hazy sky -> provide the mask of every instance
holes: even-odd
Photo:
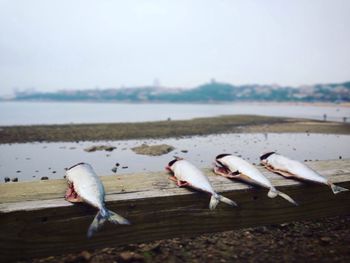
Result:
[[[263,0],[226,0],[200,0],[196,1],[186,0],[132,1],[54,0],[0,0],[0,94],[10,94],[14,88],[23,89],[33,87],[39,90],[76,89],[147,85],[151,85],[156,77],[160,80],[161,85],[173,87],[192,87],[214,78],[218,81],[240,84],[251,83],[269,84],[273,83],[294,85],[345,81],[350,80],[350,0]]]

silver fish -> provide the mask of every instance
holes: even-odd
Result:
[[[241,158],[230,154],[221,154],[216,157],[216,163],[214,169],[214,173],[229,178],[238,179],[246,182],[264,187],[269,189],[268,197],[273,198],[280,196],[291,203],[297,206],[297,204],[291,197],[286,194],[282,192],[277,190],[271,183],[258,169],[248,162]]]
[[[93,235],[106,220],[116,224],[130,224],[130,222],[126,219],[112,211],[106,209],[104,201],[105,201],[105,193],[103,185],[99,178],[96,174],[90,164],[84,163],[79,163],[71,167],[66,170],[66,178],[68,182],[68,188],[65,197],[66,200],[73,203],[78,202],[85,202],[93,206],[99,210],[89,228],[87,234],[89,238]]]
[[[268,152],[270,153],[263,154],[260,158],[261,164],[267,169],[288,178],[295,177],[293,178],[309,181],[327,185],[331,188],[334,194],[336,194],[344,191],[348,191],[348,189],[338,186],[334,184],[329,180],[318,173],[303,163],[299,162],[300,161],[293,160],[281,155],[274,152]]]
[[[203,191],[209,193],[211,197],[209,205],[210,210],[214,210],[220,201],[227,204],[231,206],[238,206],[235,202],[221,195],[217,194],[214,190],[207,177],[199,169],[189,162],[185,160],[180,158],[176,158],[170,162],[166,168],[174,174],[169,179],[175,181],[179,187],[188,186],[197,190]]]

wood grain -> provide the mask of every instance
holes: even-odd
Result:
[[[107,207],[132,221],[132,226],[113,225],[108,223],[91,239],[86,239],[86,231],[96,212],[95,209],[83,204],[73,205],[63,200],[66,184],[65,180],[54,180],[20,183],[0,184],[0,261],[4,262],[89,249],[182,236],[195,235],[202,233],[215,232],[253,226],[286,222],[301,219],[308,219],[350,214],[350,191],[336,195],[326,186],[302,183],[292,180],[288,180],[259,168],[279,190],[283,191],[296,200],[300,205],[295,207],[281,198],[271,199],[267,197],[267,190],[249,187],[241,183],[213,175],[209,169],[204,170],[216,190],[239,204],[239,208],[233,208],[221,203],[214,212],[208,209],[209,196],[182,188],[177,188],[165,172],[136,174],[117,176],[101,176],[107,192],[106,199]],[[311,167],[341,186],[350,188],[350,160],[308,162]]]

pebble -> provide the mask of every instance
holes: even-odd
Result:
[[[90,252],[89,254],[89,252],[85,250],[86,251],[82,251],[80,254],[81,257],[87,261],[89,261],[90,260],[92,256]]]
[[[46,176],[42,177],[41,176],[41,180],[46,180],[50,179]]]
[[[331,238],[329,237],[321,237],[320,239],[322,244],[325,244],[326,245],[330,243],[331,242]]]
[[[11,180],[13,182],[18,182],[18,178],[16,177]]]
[[[120,253],[119,258],[124,262],[128,262],[143,261],[144,259],[145,258],[141,255],[133,252],[127,251],[123,251],[125,252]]]
[[[4,179],[5,183],[10,182],[10,178],[9,177],[5,177]]]

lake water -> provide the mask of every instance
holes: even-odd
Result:
[[[259,163],[260,154],[270,151],[275,151],[301,161],[308,160],[323,160],[344,158],[350,158],[350,135],[302,134],[285,134],[225,134],[153,140],[134,140],[116,141],[56,143],[38,143],[0,144],[0,182],[4,182],[4,178],[8,177],[12,179],[16,177],[21,181],[38,180],[44,176],[51,178],[64,178],[64,168],[69,167],[79,162],[87,162],[91,164],[99,175],[112,175],[116,163],[120,164],[116,173],[121,174],[150,171],[162,171],[169,161],[173,159],[173,155],[184,157],[199,167],[210,167],[217,155],[221,153],[230,153],[238,155],[253,163]],[[165,143],[174,146],[175,150],[165,155],[153,157],[134,153],[131,148],[142,144],[146,143],[150,145]],[[114,151],[110,152],[103,151],[89,152],[84,151],[88,146],[105,144],[117,147]]]
[[[306,118],[319,120],[323,119],[325,113],[328,120],[341,122],[345,116],[348,122],[350,121],[350,107],[338,105],[324,105],[320,106],[314,105],[290,104],[264,103],[244,103],[210,104],[169,104],[164,103],[154,104],[108,103],[90,103],[68,102],[0,102],[0,126],[15,125],[46,124],[90,123],[140,122],[165,120],[169,118],[173,120],[186,119],[190,119],[200,117],[209,117],[223,115],[258,115]]]

